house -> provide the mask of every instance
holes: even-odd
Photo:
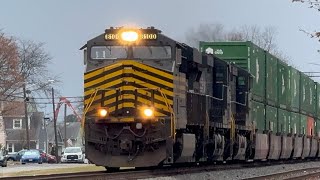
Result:
[[[59,156],[65,147],[82,147],[83,143],[81,133],[81,122],[67,122],[66,125],[66,137],[65,135],[65,128],[64,123],[58,121],[57,126],[57,131],[58,151]],[[39,148],[44,150],[49,153],[52,154],[52,148],[55,144],[55,140],[54,125],[53,121],[47,121],[46,126],[42,127],[40,131],[39,144]],[[65,137],[67,142],[67,146],[64,145],[64,143]]]
[[[52,147],[56,144],[55,141],[54,122],[49,120],[45,122],[44,126],[41,127],[39,138],[39,149],[42,149],[48,153],[54,155],[52,152]],[[58,153],[60,156],[63,149],[63,144],[64,146],[63,140],[60,129],[59,129],[57,125],[57,133],[58,149]]]
[[[67,122],[66,125],[66,136],[65,133],[65,128],[64,123],[59,123],[59,125],[58,126],[62,136],[63,140],[64,143],[65,139],[67,143],[67,147],[79,147],[83,146],[83,141],[81,133],[81,122]]]
[[[7,102],[3,104],[2,114],[4,125],[6,136],[6,146],[9,153],[14,153],[19,151],[22,149],[27,148],[26,129],[25,107],[23,101],[15,101],[13,102]],[[29,103],[27,111],[27,118],[29,125],[29,136],[30,148],[39,148],[39,135],[43,120],[44,113],[37,111],[35,104]]]

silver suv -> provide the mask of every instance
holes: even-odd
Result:
[[[62,155],[61,162],[75,162],[84,163],[85,158],[85,154],[83,152],[81,147],[68,147],[63,151]]]

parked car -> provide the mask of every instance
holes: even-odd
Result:
[[[41,149],[31,149],[29,150],[34,150],[39,151],[40,155],[42,159],[42,162],[47,162],[48,161],[47,158],[47,153],[45,152]]]
[[[8,157],[8,159],[6,160],[11,161],[20,161],[21,158],[27,150],[26,149],[22,149],[24,150],[20,150],[19,152],[13,154],[9,154]]]
[[[31,163],[35,163],[42,164],[42,158],[39,151],[37,150],[27,150],[21,158],[21,162],[22,164]]]
[[[81,147],[67,147],[62,153],[63,157],[62,155],[61,162],[77,162],[84,163],[85,156],[83,152]]]
[[[56,157],[52,155],[48,154],[46,154],[47,159],[46,157],[48,163],[56,163],[57,161]]]
[[[8,156],[7,155],[7,151],[3,149],[0,149],[0,166],[5,167],[7,166],[7,160]]]

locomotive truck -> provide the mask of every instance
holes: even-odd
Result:
[[[84,53],[84,62],[86,66],[84,77],[84,124],[86,157],[93,163],[113,171],[117,170],[121,167],[148,167],[184,163],[200,162],[270,160],[314,157],[318,156],[319,141],[315,134],[315,114],[309,112],[309,107],[317,108],[319,100],[316,91],[320,92],[318,86],[304,74],[292,68],[288,71],[288,66],[278,59],[250,42],[227,42],[223,43],[201,42],[199,50],[169,38],[159,30],[153,27],[143,28],[128,28],[122,27],[116,28],[110,27],[101,34],[89,40],[81,49]],[[299,90],[291,91],[295,98],[289,101],[292,97],[288,90],[291,86]],[[290,106],[295,99],[300,99],[296,106]],[[302,107],[304,102],[308,107]],[[309,86],[302,86],[303,82]]]

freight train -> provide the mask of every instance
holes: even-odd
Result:
[[[304,74],[282,62],[282,61],[250,42],[201,42],[199,50],[169,38],[159,30],[153,27],[139,29],[135,28],[111,28],[90,40],[80,49],[84,51],[84,62],[86,66],[84,77],[84,109],[85,119],[84,124],[86,157],[94,164],[105,167],[109,170],[117,170],[121,167],[147,167],[192,162],[246,161],[312,158],[320,156],[316,122],[320,114],[320,86]]]

